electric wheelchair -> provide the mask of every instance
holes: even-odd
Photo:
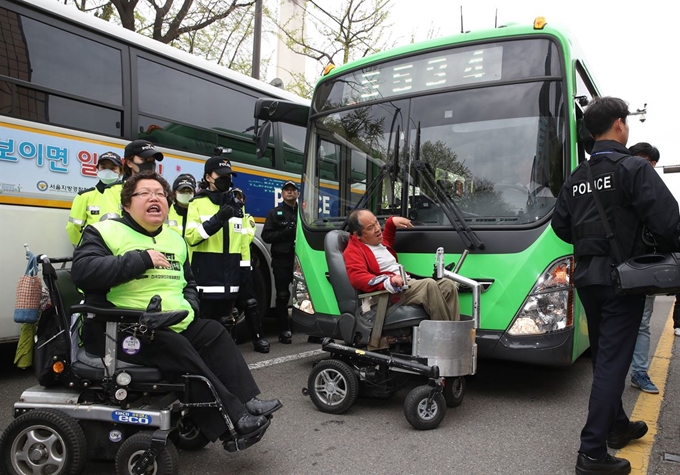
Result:
[[[221,438],[225,449],[231,453],[245,449],[260,441],[270,423],[257,432],[244,437],[237,433],[212,384],[204,376],[187,374],[178,382],[168,382],[158,369],[130,364],[116,359],[118,327],[125,325],[128,330],[142,334],[152,331],[154,322],[165,320],[165,325],[172,325],[186,317],[187,312],[161,312],[150,315],[146,312],[113,308],[104,309],[80,304],[81,298],[70,277],[69,258],[50,259],[41,254],[39,261],[52,306],[42,314],[38,324],[34,354],[34,367],[40,384],[25,390],[14,406],[14,419],[0,437],[0,473],[17,474],[80,474],[88,459],[115,460],[116,474],[178,474],[178,448],[185,450],[199,450],[211,442],[190,419],[193,408],[213,408],[220,412],[229,432]],[[106,323],[106,345],[104,358],[89,355],[79,343],[78,320],[71,314],[78,314]],[[190,397],[192,385],[207,385],[214,399],[207,402],[191,402]]]
[[[466,389],[465,375],[476,374],[477,347],[475,342],[476,330],[479,325],[481,284],[451,271],[443,262],[444,248],[437,249],[434,277],[450,279],[472,289],[472,315],[461,315],[461,321],[432,321],[421,306],[389,305],[392,295],[386,291],[358,294],[349,281],[343,255],[349,240],[349,233],[334,229],[325,236],[325,253],[328,266],[328,278],[333,288],[341,314],[332,332],[324,334],[323,328],[330,328],[316,324],[310,332],[309,319],[300,313],[293,313],[294,324],[297,317],[303,319],[307,332],[313,336],[322,338],[322,349],[330,353],[331,358],[316,363],[308,378],[308,384],[303,392],[310,396],[316,407],[323,412],[337,414],[347,411],[355,402],[359,395],[388,398],[414,376],[427,382],[409,392],[404,404],[404,414],[409,423],[416,429],[425,430],[436,428],[444,418],[446,406],[455,407],[461,405]],[[467,254],[465,250],[455,270],[459,270]],[[345,344],[336,344],[332,338],[342,339]]]

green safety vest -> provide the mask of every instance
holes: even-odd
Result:
[[[250,246],[254,239],[256,231],[256,227],[254,219],[250,214],[246,214],[244,209],[244,214],[242,228],[243,240],[242,238],[241,263],[241,267],[250,266],[251,253]]]
[[[90,188],[78,194],[74,199],[72,203],[70,214],[66,229],[69,239],[74,246],[78,245],[82,236],[82,231],[87,225],[113,218],[122,217],[121,193],[123,185],[117,182],[106,187],[102,193],[96,188]]]
[[[165,227],[159,234],[153,237],[139,233],[122,222],[113,220],[108,220],[93,224],[99,232],[107,246],[116,257],[130,251],[140,251],[152,249],[163,253],[170,264],[170,269],[148,269],[139,277],[111,288],[105,298],[116,307],[146,310],[150,300],[154,295],[158,295],[162,298],[161,305],[163,311],[180,310],[189,310],[189,315],[183,321],[169,328],[177,332],[185,330],[194,319],[194,313],[190,304],[184,297],[183,293],[187,283],[184,276],[184,264],[187,259],[187,247],[181,236]]]

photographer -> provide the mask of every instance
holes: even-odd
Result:
[[[272,262],[272,269],[274,274],[276,291],[276,315],[279,325],[279,342],[286,344],[291,344],[291,334],[288,317],[288,303],[290,299],[290,288],[293,278],[293,268],[295,252],[294,248],[297,218],[297,207],[298,189],[296,183],[292,181],[287,181],[282,188],[283,203],[269,211],[262,232],[262,239],[267,243],[271,244]]]
[[[206,160],[201,190],[189,204],[185,232],[185,239],[192,250],[191,265],[201,297],[200,302],[201,317],[218,320],[231,315],[232,309],[239,292],[241,262],[243,203],[234,197],[232,190],[232,176],[237,176],[232,170],[230,161],[226,157],[214,156]]]

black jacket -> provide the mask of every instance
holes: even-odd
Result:
[[[593,147],[589,163],[604,208],[624,260],[642,251],[638,244],[642,225],[646,226],[663,250],[677,250],[680,233],[680,215],[677,202],[657,173],[644,159],[632,156],[624,146],[614,141],[596,141]],[[564,241],[575,245],[576,268],[573,281],[578,288],[588,285],[612,285],[610,273],[616,263],[610,246],[606,239],[598,235],[596,228],[602,223],[587,183],[586,166],[582,162],[565,182],[559,194],[551,223],[556,234]]]
[[[74,284],[85,293],[86,301],[90,304],[100,306],[111,306],[106,300],[106,295],[112,287],[139,277],[148,269],[153,267],[152,261],[147,252],[128,252],[120,256],[114,256],[105,243],[98,230],[92,226],[88,226],[84,229],[82,240],[74,252],[71,274]],[[200,315],[198,294],[190,265],[188,261],[184,263],[184,276],[187,284],[183,292],[185,298],[193,308],[196,319]],[[154,236],[161,232],[163,228],[159,228],[156,233],[150,233],[136,223],[128,214],[124,213],[124,217],[115,219],[122,222],[138,232],[150,236]]]
[[[297,204],[293,207],[283,203],[269,211],[261,235],[264,242],[271,244],[271,250],[273,262],[273,267],[280,267],[283,265],[292,266],[295,253],[295,243],[297,216]]]

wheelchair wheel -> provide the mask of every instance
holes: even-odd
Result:
[[[466,381],[464,377],[457,377],[453,378],[446,378],[443,393],[448,407],[457,407],[461,405],[466,391]]]
[[[427,385],[423,385],[415,388],[408,394],[404,404],[404,414],[408,422],[417,430],[430,430],[436,428],[441,422],[445,416],[446,402],[442,393],[437,394],[428,407],[428,398],[433,388]]]
[[[134,466],[150,445],[152,441],[152,432],[146,431],[142,431],[135,434],[124,441],[115,456],[115,469],[117,475],[131,475]],[[167,440],[167,444],[159,454],[152,464],[145,470],[144,475],[178,475],[179,457],[175,446],[171,440]]]
[[[40,410],[36,409],[22,415],[12,421],[0,438],[0,452],[2,456],[2,466],[0,472],[10,474],[25,475],[39,473],[53,473],[61,475],[77,475],[81,473],[86,463],[87,449],[87,442],[82,429],[76,420],[60,411],[52,410]]]
[[[319,410],[326,413],[339,414],[346,412],[355,402],[358,396],[358,378],[350,365],[341,360],[329,359],[320,362],[315,366],[308,378],[308,392],[313,402]]]
[[[206,446],[210,441],[200,430],[193,420],[189,415],[184,415],[179,420],[177,429],[178,431],[178,436],[176,441],[176,445],[180,450],[193,451],[199,450]]]

